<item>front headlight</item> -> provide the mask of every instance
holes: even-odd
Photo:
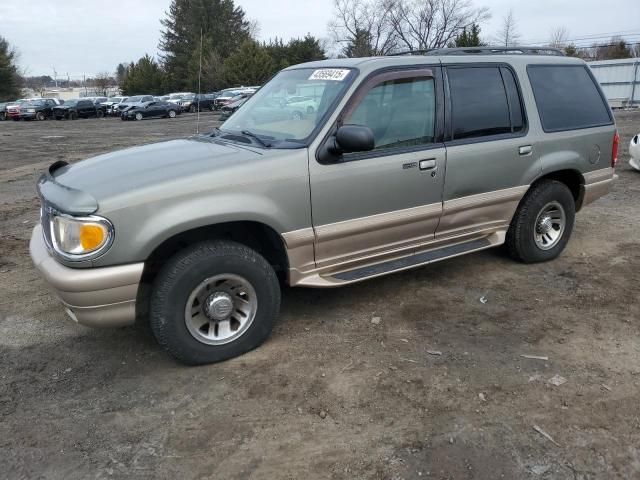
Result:
[[[57,253],[70,260],[80,260],[95,256],[108,248],[113,239],[113,226],[107,219],[96,216],[85,217],[81,218],[58,214],[53,216],[51,220],[52,240],[53,246]]]

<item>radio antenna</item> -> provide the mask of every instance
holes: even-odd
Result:
[[[197,115],[196,130],[196,134],[199,134],[200,110],[201,85],[202,65],[203,40],[203,31],[201,27],[200,44],[199,67],[198,83],[197,106]]]

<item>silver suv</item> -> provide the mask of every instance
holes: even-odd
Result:
[[[420,55],[328,60],[289,67],[278,74],[213,133],[127,149],[74,164],[55,163],[37,183],[42,205],[41,225],[34,229],[30,247],[32,260],[61,298],[69,315],[79,323],[92,326],[122,326],[146,318],[160,344],[184,363],[199,364],[229,359],[258,346],[268,337],[280,308],[280,286],[336,287],[501,245],[519,262],[542,262],[558,257],[569,241],[576,212],[611,189],[619,142],[613,116],[586,63],[550,50],[444,49]],[[314,109],[291,108],[290,97],[306,97]]]

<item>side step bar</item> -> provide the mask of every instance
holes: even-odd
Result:
[[[370,277],[429,263],[449,257],[456,256],[470,251],[479,250],[490,247],[494,245],[489,239],[485,238],[449,246],[442,248],[419,253],[405,257],[384,262],[334,274],[331,276],[335,279],[346,282],[351,282]]]

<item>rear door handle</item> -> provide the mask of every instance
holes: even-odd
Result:
[[[420,170],[431,170],[437,168],[436,159],[424,159],[426,160],[422,160],[419,162],[419,166]]]
[[[524,146],[520,146],[519,149],[519,155],[523,156],[530,155],[532,152],[532,146],[530,145],[526,145]]]

